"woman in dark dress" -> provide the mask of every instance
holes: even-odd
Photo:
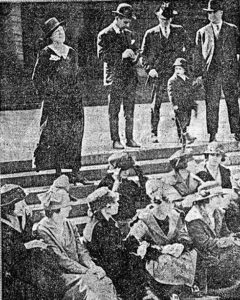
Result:
[[[56,171],[56,176],[60,176],[63,168],[73,169],[71,178],[73,183],[80,182],[84,184],[83,180],[80,176],[79,169],[81,166],[81,154],[84,125],[84,112],[82,103],[81,92],[78,82],[78,73],[77,54],[75,50],[65,44],[65,32],[62,26],[64,22],[60,22],[55,18],[51,18],[44,23],[45,42],[48,38],[50,44],[40,51],[33,73],[33,79],[39,95],[43,102],[43,107],[40,125],[42,130],[39,143],[34,153],[36,167],[37,171],[54,168]]]
[[[149,282],[151,279],[146,272],[140,256],[134,255],[139,244],[135,238],[133,237],[125,241],[119,228],[117,222],[113,217],[118,213],[119,203],[118,204],[119,198],[118,193],[111,191],[106,187],[101,187],[88,196],[89,212],[91,216],[91,220],[86,226],[83,233],[89,253],[96,263],[104,269],[106,273],[112,280],[121,299],[131,299],[135,300],[146,299],[159,299],[149,290]]]
[[[39,300],[56,299],[61,299],[61,281],[59,277],[60,271],[55,264],[56,262],[50,249],[40,240],[34,240],[32,233],[32,226],[33,224],[29,210],[25,202],[26,195],[23,189],[18,185],[4,185],[1,189],[1,215],[2,263],[2,299],[7,300],[16,299],[20,300],[35,299]]]

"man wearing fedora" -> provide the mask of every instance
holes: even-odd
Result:
[[[216,140],[216,135],[218,130],[219,112],[219,107],[222,89],[224,93],[226,102],[231,133],[234,134],[236,141],[240,141],[240,121],[237,84],[238,72],[238,64],[240,49],[240,37],[238,29],[235,25],[223,21],[223,5],[221,0],[210,0],[206,9],[204,9],[208,14],[209,24],[199,29],[196,36],[195,76],[196,75],[198,84],[202,81],[206,94],[205,98],[206,102],[207,130],[210,135],[210,142]]]
[[[158,142],[157,136],[160,117],[160,109],[164,92],[166,92],[168,79],[172,76],[174,60],[179,57],[186,57],[185,53],[188,47],[188,39],[185,31],[182,26],[172,24],[172,19],[178,13],[173,8],[170,2],[162,2],[162,4],[157,8],[156,13],[159,21],[158,25],[146,31],[142,44],[141,51],[142,49],[142,62],[148,74],[148,81],[153,83],[152,93],[151,126],[151,134],[152,142]]]
[[[112,140],[114,149],[123,149],[124,147],[120,141],[119,132],[119,115],[121,104],[123,101],[124,114],[126,122],[125,135],[126,133],[126,146],[131,147],[140,147],[133,139],[133,125],[135,97],[137,82],[137,73],[134,66],[138,59],[138,55],[136,55],[137,48],[133,33],[129,30],[132,20],[136,18],[132,6],[125,3],[123,3],[118,6],[116,11],[112,11],[115,15],[115,20],[109,26],[105,28],[98,34],[97,45],[97,50],[98,56],[104,63],[104,85],[111,85],[111,89],[109,95],[109,116],[111,140]]]

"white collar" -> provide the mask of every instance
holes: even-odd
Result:
[[[217,24],[211,23],[214,29],[218,28],[217,27],[218,24],[219,28],[219,32],[221,29],[223,21],[221,19],[221,22]]]
[[[190,78],[185,75],[185,74],[183,75],[176,75],[179,77],[185,81],[187,81],[185,80]]]
[[[161,29],[161,33],[162,33],[167,39],[170,33],[170,24],[168,24],[166,28],[166,33],[165,30],[165,28],[162,23],[159,23],[159,28]],[[165,34],[165,33],[168,35],[166,37]]]
[[[113,28],[117,34],[120,34],[120,29],[117,25],[117,21],[115,19],[112,24],[113,24]]]
[[[60,53],[53,45],[52,43],[51,45],[47,46],[54,51],[60,58],[61,56],[65,59],[67,58],[70,47],[64,44],[64,53]]]
[[[8,219],[1,218],[1,222],[2,222],[11,227],[17,231],[21,233],[22,231],[20,227],[20,224],[18,218],[10,215],[8,215]]]

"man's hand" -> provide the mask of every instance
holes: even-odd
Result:
[[[128,58],[132,58],[130,59],[135,60],[136,57],[134,51],[131,49],[126,49],[122,54],[122,59]]]
[[[149,73],[149,76],[152,78],[158,77],[158,73],[157,73],[156,69],[151,69]]]

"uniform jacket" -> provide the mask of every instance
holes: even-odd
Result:
[[[218,39],[223,38],[223,52],[222,63],[224,75],[236,79],[238,73],[237,56],[240,52],[240,41],[238,28],[234,25],[223,21],[221,29],[219,35]],[[202,28],[197,31],[196,38],[196,45],[195,68],[195,76],[201,76],[205,75],[208,71],[210,67],[212,60],[215,48],[215,42],[214,33],[211,23]]]
[[[201,179],[197,176],[190,172],[189,171],[189,176],[186,182],[183,180],[179,173],[174,170],[172,170],[165,179],[165,183],[173,187],[174,189],[171,194],[173,195],[169,198],[172,200],[175,200],[188,195],[193,194],[197,191],[198,188],[201,183]]]
[[[173,68],[172,66],[176,58],[180,57],[184,57],[189,47],[189,41],[186,34],[185,30],[182,26],[178,25],[170,24],[170,34],[167,40],[164,36],[163,36],[159,25],[147,30],[144,36],[141,49],[142,51],[142,62],[147,72],[148,72],[152,69],[156,69],[156,70],[161,76],[165,75],[168,79],[171,76]]]
[[[223,237],[227,237],[230,233],[226,225],[223,211],[219,210],[215,210],[214,214],[215,226],[214,230],[210,225],[210,221],[207,215],[203,209],[199,208],[199,206],[195,205],[191,208],[185,219],[187,226],[188,231],[191,238],[196,248],[204,253],[218,254],[219,250],[227,245],[226,239],[222,239]]]
[[[221,182],[222,188],[226,188],[230,189],[232,188],[231,179],[231,173],[229,169],[221,165],[219,165],[219,167],[221,178]],[[204,182],[209,181],[213,181],[215,180],[210,173],[207,168],[205,164],[201,165],[200,165],[199,169],[196,175],[204,181]]]
[[[189,78],[187,76],[185,81],[179,76],[175,74],[168,80],[168,94],[169,100],[172,104],[173,106],[177,105],[180,111],[181,110],[190,110],[195,107],[196,107],[196,103],[194,101],[194,94],[195,90],[192,84],[192,80]]]
[[[127,29],[124,30],[123,33],[118,32],[115,21],[104,29],[98,34],[97,43],[97,52],[98,56],[104,63],[104,85],[110,84],[114,78],[127,79],[134,78],[136,81],[137,75],[136,71],[132,62],[130,58],[122,59],[122,53],[127,49],[131,49],[135,52],[137,49],[136,41],[133,32]]]

